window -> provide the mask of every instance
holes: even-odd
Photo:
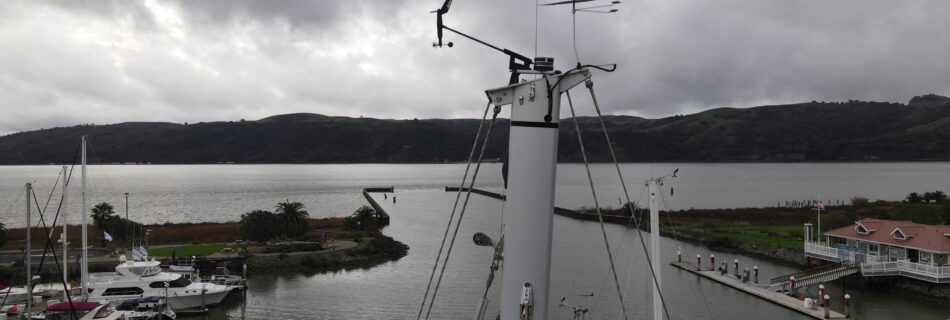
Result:
[[[118,287],[116,288],[109,288],[105,290],[102,294],[102,296],[115,296],[136,295],[141,295],[145,291],[138,287]]]
[[[94,319],[106,318],[107,317],[112,313],[112,308],[108,306],[103,306],[105,307],[100,307],[100,310],[95,314]]]
[[[169,287],[172,288],[180,288],[189,286],[191,283],[191,281],[182,277],[180,277],[177,279],[169,282]]]
[[[879,251],[879,245],[874,243],[869,243],[868,246],[868,251],[871,252],[878,253]]]
[[[860,234],[865,234],[865,235],[869,233],[868,231],[863,225],[859,224],[858,224],[856,228],[856,231]]]
[[[898,228],[892,232],[892,234],[895,239],[902,240],[906,240],[907,238],[905,234]]]

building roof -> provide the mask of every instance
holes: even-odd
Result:
[[[950,253],[950,225],[930,225],[914,223],[910,221],[898,221],[866,218],[858,221],[853,225],[832,230],[825,233],[827,235],[881,243],[896,246],[913,248],[931,252]]]

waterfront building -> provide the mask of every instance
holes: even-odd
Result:
[[[914,223],[909,221],[898,221],[866,218],[857,221],[852,225],[832,230],[823,234],[825,241],[812,241],[812,233],[811,224],[805,224],[805,257],[841,264],[845,266],[852,266],[864,276],[868,277],[887,276],[903,276],[936,283],[950,283],[950,225],[930,225]]]

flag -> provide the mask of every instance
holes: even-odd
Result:
[[[825,210],[825,206],[820,202],[816,202],[814,206],[815,209],[820,210]]]
[[[112,241],[113,239],[113,237],[105,231],[103,231],[104,235],[104,239],[107,241]]]

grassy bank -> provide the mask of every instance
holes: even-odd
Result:
[[[165,245],[188,244],[228,243],[243,239],[240,222],[224,222],[222,223],[170,223],[145,225],[143,229],[150,230],[149,245],[154,246]],[[310,229],[315,231],[326,230],[336,234],[344,224],[344,218],[335,218],[309,219]],[[0,250],[22,250],[24,246],[25,228],[14,228],[6,230],[6,243]],[[113,242],[105,242],[98,238],[99,232],[94,225],[90,224],[88,228],[89,243],[94,246],[104,246],[110,248],[125,248],[130,247],[128,242],[119,241]],[[81,225],[69,225],[68,230],[69,241],[75,245],[81,242]],[[32,237],[35,246],[39,249],[46,244],[46,235],[41,228],[33,228]],[[52,240],[56,241],[60,236],[63,227],[57,227],[53,232]]]
[[[785,263],[800,264],[804,261],[801,254],[804,240],[804,223],[811,223],[817,225],[817,212],[807,207],[801,208],[771,207],[766,208],[714,209],[692,209],[667,212],[661,212],[661,232],[665,235],[696,243],[715,249],[742,253]],[[821,228],[823,232],[850,225],[862,218],[877,218],[895,220],[908,220],[920,223],[933,224],[950,224],[950,202],[936,203],[915,203],[882,201],[870,202],[862,198],[856,198],[853,204],[827,207],[822,213]],[[621,220],[629,224],[635,224],[629,217],[629,212],[621,209],[607,209],[601,211],[606,215],[628,217]],[[645,228],[649,223],[649,216],[646,210],[636,210],[641,226]],[[585,208],[577,210],[585,214],[585,219],[596,220],[595,211]]]

